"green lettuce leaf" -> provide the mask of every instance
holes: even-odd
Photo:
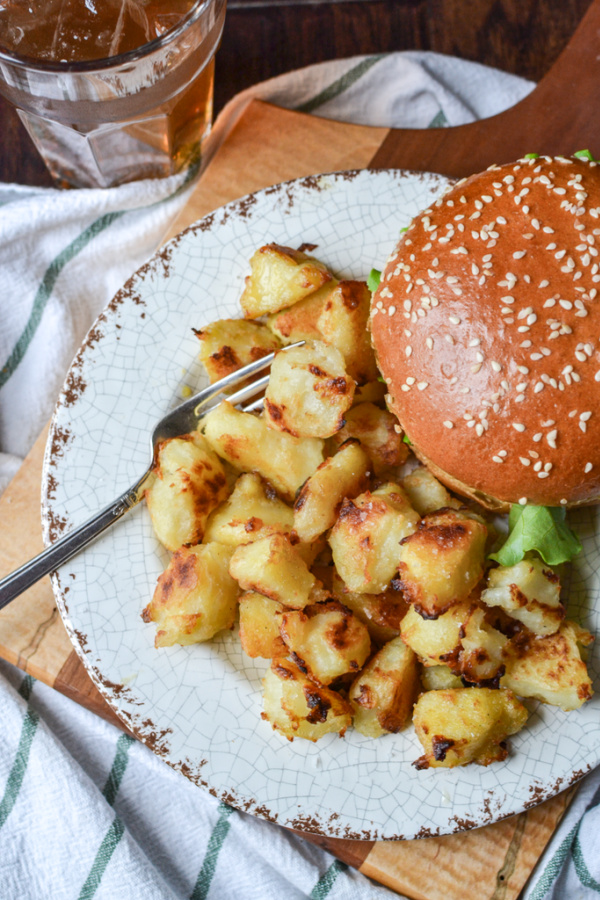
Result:
[[[514,565],[524,558],[526,552],[535,551],[547,565],[555,566],[570,560],[582,551],[581,543],[566,523],[566,509],[559,507],[547,507],[528,505],[515,505],[511,507],[509,518],[509,536],[499,551],[490,555],[491,559],[506,567]]]
[[[374,293],[379,285],[381,277],[381,271],[374,268],[372,268],[367,279],[367,286],[371,293]]]

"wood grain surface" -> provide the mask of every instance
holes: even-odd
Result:
[[[538,81],[556,60],[589,6],[590,0],[414,0],[238,0],[229,0],[225,29],[216,62],[215,111],[219,111],[234,94],[255,83],[290,70],[326,60],[368,53],[421,49],[450,54],[489,65]],[[0,98],[0,181],[49,187],[51,180],[16,113],[4,99]]]

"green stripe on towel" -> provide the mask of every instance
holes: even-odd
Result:
[[[541,900],[546,896],[561,870],[564,863],[570,853],[573,843],[578,831],[580,822],[578,823],[564,839],[551,859],[539,879],[530,897],[530,900]]]
[[[348,866],[339,860],[335,860],[326,872],[319,880],[311,892],[310,895],[311,900],[324,900],[329,894],[339,874],[348,870]]]
[[[91,900],[95,894],[100,884],[105,871],[116,848],[125,830],[125,826],[119,818],[115,817],[104,838],[97,853],[87,878],[79,895],[79,900]],[[113,807],[128,761],[128,751],[135,742],[129,735],[124,734],[119,736],[116,747],[115,757],[104,788],[102,792],[108,804]]]
[[[35,710],[28,708],[24,718],[15,760],[8,777],[4,794],[0,802],[0,828],[4,825],[14,806],[23,782],[28,763],[31,748],[39,720],[39,716]],[[26,675],[19,688],[19,693],[25,700],[29,701],[35,680],[32,676]]]
[[[594,879],[588,869],[584,859],[583,853],[579,839],[579,834],[576,834],[573,849],[573,860],[576,872],[579,879],[584,887],[591,889],[600,894],[600,883]]]
[[[293,108],[296,112],[311,113],[316,109],[340,95],[357,81],[378,62],[387,56],[387,54],[380,54],[368,58],[362,61],[339,78],[313,98]]]
[[[204,860],[193,891],[189,900],[205,900],[208,895],[216,867],[219,855],[228,834],[230,827],[229,818],[235,810],[222,802],[219,807],[219,816],[209,839]]]

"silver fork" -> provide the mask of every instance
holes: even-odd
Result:
[[[155,427],[151,437],[151,460],[144,474],[118,498],[90,519],[70,532],[40,554],[0,581],[0,610],[43,577],[57,569],[80,551],[140,502],[143,496],[146,483],[153,469],[157,447],[162,441],[194,431],[202,417],[218,406],[222,399],[226,399],[234,405],[239,406],[267,387],[270,375],[267,374],[243,386],[233,394],[225,395],[227,390],[268,368],[276,355],[272,352],[234,372],[204,389],[181,404],[161,419]],[[241,407],[248,412],[258,409],[262,403],[262,398]],[[283,350],[302,345],[305,341],[298,341]],[[223,393],[221,400],[208,405]]]

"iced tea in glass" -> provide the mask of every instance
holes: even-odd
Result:
[[[211,124],[215,55],[223,28],[226,0],[4,0],[0,0],[0,90],[14,105],[54,178],[61,184],[88,187],[107,187],[142,178],[167,176],[198,161]]]

